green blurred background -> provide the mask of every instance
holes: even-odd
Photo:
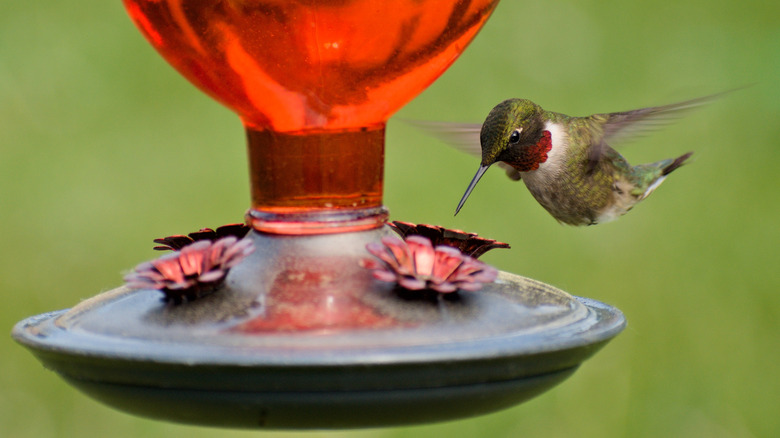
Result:
[[[394,429],[317,433],[229,431],[156,422],[116,412],[73,390],[7,336],[0,337],[0,434],[4,437],[156,437],[309,436],[390,437],[449,436],[632,437],[780,437],[780,220],[780,143],[780,5],[763,0],[732,2],[521,1],[505,0],[465,54],[442,78],[398,114],[406,118],[480,122],[496,102],[509,97],[529,97],[546,108],[575,115],[622,110],[677,101],[748,84],[755,84],[696,112],[672,126],[620,149],[634,163],[659,160],[694,149],[696,161],[675,173],[652,197],[616,223],[586,228],[560,227],[531,197],[522,184],[509,181],[499,169],[488,172],[457,219],[451,213],[479,163],[393,120],[388,131],[385,201],[395,219],[460,228],[511,243],[513,250],[492,252],[483,258],[500,268],[551,283],[570,292],[613,304],[625,312],[630,326],[564,384],[523,405],[488,416],[447,423]],[[122,273],[153,255],[150,239],[240,220],[250,201],[243,133],[238,118],[187,83],[153,51],[129,21],[119,1],[52,0],[45,2],[0,2],[0,275],[0,326],[7,332],[21,318],[66,307],[120,284]]]

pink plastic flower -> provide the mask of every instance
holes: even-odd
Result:
[[[498,273],[496,269],[464,254],[456,248],[445,246],[438,246],[434,248],[429,238],[413,235],[404,240],[394,237],[385,237],[378,243],[369,243],[366,247],[368,251],[379,259],[364,259],[363,266],[372,270],[372,275],[378,280],[397,283],[402,288],[413,290],[432,290],[442,293],[450,293],[458,290],[475,291],[481,289],[483,283],[494,281]]]
[[[455,229],[448,229],[440,226],[421,224],[416,224],[400,221],[394,221],[387,223],[391,228],[403,238],[415,235],[423,236],[429,239],[434,246],[444,245],[453,247],[458,249],[464,254],[474,258],[478,258],[486,252],[492,249],[499,248],[510,248],[508,244],[491,239],[483,238],[474,233],[469,233]]]
[[[215,241],[202,240],[184,247],[181,250],[141,264],[136,267],[134,272],[125,277],[126,284],[132,288],[160,290],[165,296],[165,300],[180,303],[186,300],[191,301],[211,292],[223,282],[229,270],[254,251],[254,245],[250,239],[239,240],[232,235]]]

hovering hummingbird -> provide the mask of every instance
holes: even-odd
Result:
[[[632,165],[608,144],[632,134],[637,134],[676,118],[683,111],[711,101],[719,94],[678,103],[623,112],[596,114],[584,117],[574,117],[546,110],[527,99],[511,99],[501,102],[491,110],[483,124],[459,124],[443,122],[414,122],[466,152],[481,156],[481,164],[456,209],[457,214],[480,179],[492,164],[505,168],[510,179],[523,181],[535,199],[559,222],[577,226],[604,223],[620,217],[655,190],[667,176],[686,162],[692,152],[673,158],[647,164]]]

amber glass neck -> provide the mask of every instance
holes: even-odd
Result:
[[[283,133],[247,127],[248,150],[252,203],[248,216],[249,223],[258,231],[281,234],[313,234],[357,231],[381,226],[388,215],[382,204],[385,126],[379,125],[351,130]]]

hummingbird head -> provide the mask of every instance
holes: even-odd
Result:
[[[541,157],[534,153],[535,147],[543,135],[544,125],[542,118],[543,111],[541,107],[526,99],[510,99],[502,102],[492,109],[482,126],[480,137],[482,152],[481,166],[489,166],[498,161],[503,161],[522,172],[533,170],[542,162]]]
[[[482,126],[480,137],[482,153],[481,165],[462,198],[456,210],[456,214],[463,205],[473,189],[482,176],[491,165],[499,161],[504,162],[521,172],[526,172],[536,170],[540,164],[547,160],[547,153],[551,149],[550,132],[544,130],[543,109],[529,100],[523,99],[509,99],[498,104],[491,110]]]

